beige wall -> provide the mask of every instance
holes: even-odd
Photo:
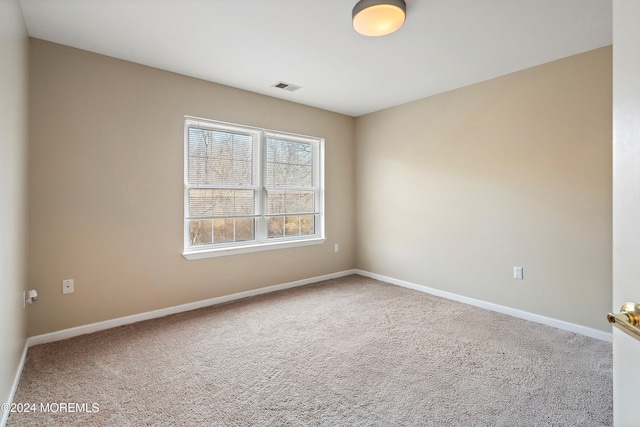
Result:
[[[368,271],[598,329],[610,331],[604,315],[611,309],[611,131],[612,75],[610,46],[357,118],[356,124],[357,176],[357,267]],[[513,266],[524,266],[524,281],[513,280]],[[453,312],[451,321],[472,323],[472,319],[456,319]]]
[[[151,68],[31,38],[30,47],[29,248],[29,283],[39,291],[40,299],[29,315],[29,336],[85,324],[350,269],[355,265],[354,224],[354,122],[353,118]],[[192,261],[183,259],[183,122],[184,114],[326,138],[326,243],[322,245]],[[61,280],[75,278],[75,294],[61,295]],[[340,243],[340,253],[334,253],[334,243]]]
[[[17,370],[26,339],[26,311],[22,307],[22,293],[25,288],[24,275],[25,249],[26,175],[27,117],[27,36],[20,8],[17,0],[0,0],[0,278],[0,403],[7,402]],[[0,410],[0,425],[4,414]]]
[[[40,302],[30,310],[29,336],[357,267],[364,270],[607,331],[604,315],[611,306],[611,48],[604,48],[361,117],[355,119],[34,39],[30,43],[29,256],[29,283],[40,291]],[[326,141],[327,244],[318,246],[192,261],[182,258],[183,118],[184,114],[323,137]],[[75,278],[76,293],[62,296],[61,279]],[[512,279],[513,265],[525,267],[525,281]],[[333,252],[334,242],[342,245],[339,254]]]

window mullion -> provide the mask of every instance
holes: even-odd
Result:
[[[262,243],[266,242],[268,238],[268,221],[267,217],[268,207],[267,178],[267,141],[266,134],[263,130],[260,134],[260,156],[259,160],[260,168],[259,179],[260,177],[260,192],[261,210],[257,220],[259,224],[258,228],[259,232],[258,241]]]

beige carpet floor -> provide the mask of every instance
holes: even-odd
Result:
[[[358,276],[348,277],[121,327],[30,348],[14,403],[49,404],[49,412],[11,413],[8,426],[148,426],[480,426],[612,426],[612,369],[611,344]],[[51,411],[68,402],[76,412]]]

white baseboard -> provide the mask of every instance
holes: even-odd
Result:
[[[356,273],[356,269],[344,271],[310,278],[233,294],[195,302],[137,314],[71,328],[45,334],[33,336],[28,338],[27,343],[28,347],[40,344],[57,341],[81,335],[95,332],[133,323],[206,307],[254,296],[306,285],[331,279],[342,277]]]
[[[576,333],[608,342],[612,342],[612,333],[540,315],[505,306],[500,305],[444,291],[413,283],[388,277],[365,271],[356,269],[355,273],[360,275],[378,280],[395,285],[423,292],[448,299],[508,315],[518,318]]]
[[[29,343],[26,339],[21,356],[12,385],[9,395],[7,398],[6,403],[12,404],[17,389],[25,363]],[[0,411],[0,427],[5,427],[10,413],[4,411]],[[0,403],[5,403],[5,401],[1,401]]]
[[[497,312],[598,339],[603,341],[612,342],[612,333],[603,331],[521,310],[484,301],[389,277],[358,269],[354,269],[271,286],[176,306],[90,324],[35,336],[28,337],[22,362],[23,363],[27,348],[31,346],[60,340],[142,321],[219,304],[258,295],[301,286],[335,278],[343,277],[352,274],[357,274],[395,285],[415,290]],[[20,367],[17,379],[22,371]]]

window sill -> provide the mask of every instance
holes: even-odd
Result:
[[[314,238],[312,239],[290,241],[286,241],[270,243],[257,244],[245,246],[238,246],[219,248],[195,249],[184,251],[182,255],[188,260],[193,260],[249,253],[272,250],[298,247],[323,244],[326,240],[326,238]]]

